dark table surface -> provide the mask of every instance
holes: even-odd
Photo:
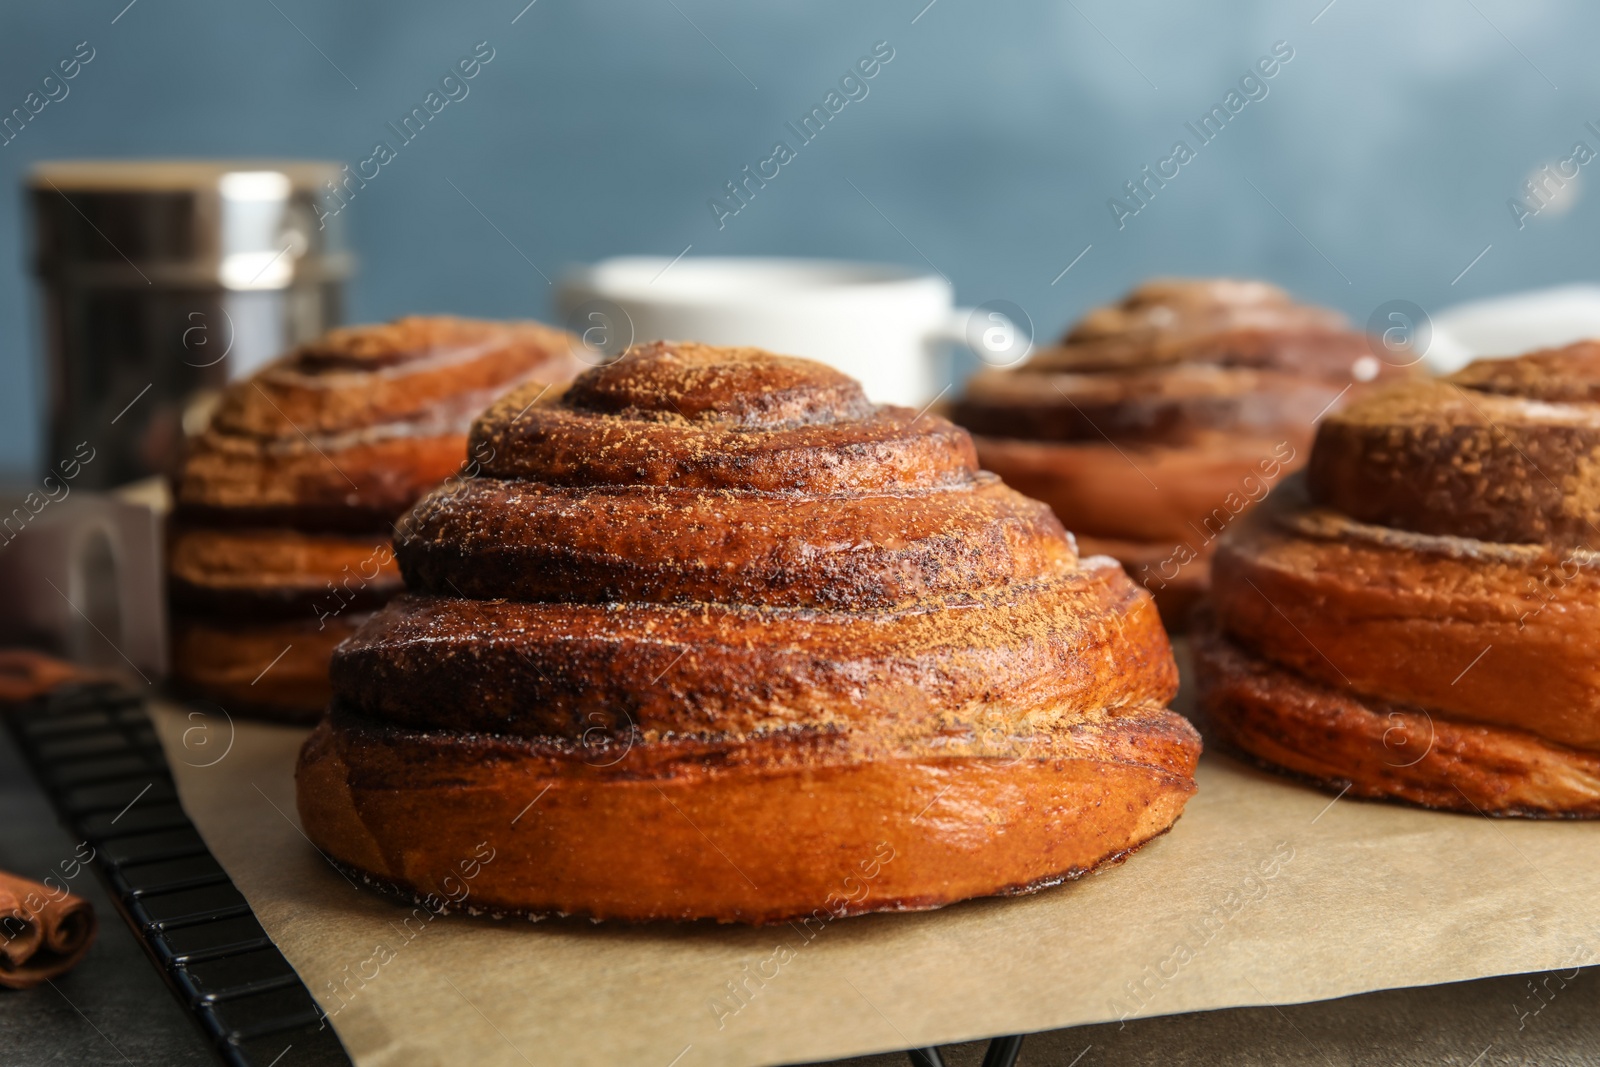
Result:
[[[1128,1067],[1152,1065],[1444,1065],[1492,1067],[1515,1064],[1600,1064],[1600,970],[1599,966],[1577,973],[1506,976],[1456,984],[1380,992],[1306,1005],[1225,1010],[1055,1031],[1027,1037],[1018,1063],[1027,1067]],[[102,924],[99,939],[81,965],[52,984],[25,991],[0,991],[0,1066],[117,1065],[184,1067],[221,1062],[118,914],[95,875],[85,870],[70,887],[93,902]],[[5,730],[0,728],[0,868],[37,879],[57,871],[79,844],[66,834]],[[946,1047],[950,1067],[978,1067],[984,1051],[981,1042]],[[903,1053],[838,1061],[858,1067],[899,1067],[908,1061]]]

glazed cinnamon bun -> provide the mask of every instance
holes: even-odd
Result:
[[[408,586],[334,653],[332,711],[304,746],[297,774],[301,819],[308,836],[339,865],[401,894],[433,894],[484,848],[496,857],[476,870],[469,906],[494,913],[757,923],[938,906],[973,896],[1029,892],[1117,861],[1172,825],[1192,791],[1198,736],[1166,706],[1178,681],[1168,642],[1148,595],[1109,558],[1081,558],[1049,509],[978,471],[969,435],[938,416],[870,404],[855,381],[818,363],[750,350],[655,342],[581,376],[557,395],[526,387],[502,398],[473,425],[472,444],[490,454],[479,475],[432,491],[401,522],[394,547]]]
[[[1441,381],[1410,383],[1372,396],[1322,423],[1303,486],[1281,494],[1224,539],[1213,566],[1213,617],[1196,646],[1201,700],[1219,736],[1256,759],[1353,794],[1497,815],[1600,816],[1600,503],[1600,343],[1588,342],[1506,361],[1480,361]]]
[[[1379,359],[1363,334],[1349,328],[1340,313],[1299,303],[1274,286],[1258,281],[1165,279],[1147,282],[1115,305],[1094,309],[1057,345],[1014,369],[990,369],[972,377],[951,416],[975,435],[980,463],[1020,491],[1050,504],[1087,549],[1112,555],[1153,592],[1168,626],[1178,627],[1204,589],[1217,536],[1302,463],[1319,415],[1359,392],[1366,382],[1405,374],[1410,355]]]
[[[206,430],[191,441],[178,481],[168,566],[173,625],[173,681],[189,696],[210,699],[229,709],[311,721],[329,698],[327,666],[333,647],[403,585],[390,542],[393,522],[423,493],[462,469],[467,427],[475,414],[505,390],[521,383],[567,380],[577,367],[564,333],[535,323],[496,323],[444,317],[408,317],[388,324],[338,329],[227,388]]]

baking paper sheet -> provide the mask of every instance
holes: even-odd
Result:
[[[501,921],[432,914],[351,884],[320,855],[297,827],[292,773],[303,732],[164,705],[154,711],[186,810],[276,943],[322,1004],[358,1067],[620,1063],[683,1067],[797,1062],[1128,1018],[1237,1006],[1302,1002],[1384,988],[1571,967],[1600,960],[1600,823],[1495,820],[1334,798],[1209,752],[1200,764],[1198,793],[1175,828],[1120,866],[1029,898],[973,901],[938,911],[758,928]],[[458,892],[469,902],[473,858],[466,856]],[[516,849],[516,828],[488,848]]]

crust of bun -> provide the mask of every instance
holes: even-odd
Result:
[[[1170,827],[1193,790],[1193,728],[1170,711],[1153,709],[1078,728],[1062,738],[1039,737],[1007,759],[933,745],[865,753],[827,733],[776,734],[734,745],[693,739],[573,749],[463,733],[414,733],[336,714],[308,740],[296,776],[306,834],[337,861],[402,894],[451,896],[448,878],[486,846],[495,852],[473,880],[471,906],[494,913],[639,921],[704,919],[755,924],[937,907],[973,896],[1032,892],[1118,861]]]
[[[1452,717],[1525,729],[1563,744],[1600,751],[1600,659],[1585,651],[1600,630],[1600,554],[1564,552],[1547,546],[1500,545],[1468,539],[1415,534],[1357,523],[1338,513],[1307,507],[1292,487],[1253,515],[1222,545],[1214,562],[1213,607],[1227,632],[1244,646],[1320,682],[1428,708]]]
[[[1370,402],[1331,416],[1321,425],[1308,478],[1314,499],[1362,521],[1432,534],[1444,534],[1490,541],[1600,548],[1600,402],[1600,343],[1585,342],[1508,361],[1483,361],[1439,382],[1418,382],[1374,396]]]
[[[1555,744],[1523,729],[1458,720],[1412,705],[1381,700],[1326,685],[1248,652],[1210,626],[1202,626],[1193,643],[1201,706],[1220,741],[1271,768],[1286,770],[1329,790],[1358,797],[1399,800],[1425,807],[1498,816],[1600,817],[1600,753]]]

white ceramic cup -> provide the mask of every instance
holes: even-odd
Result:
[[[1431,316],[1431,343],[1426,352],[1426,364],[1437,374],[1448,374],[1460,369],[1475,358],[1510,358],[1540,348],[1557,347],[1600,336],[1600,285],[1575,284],[1506,295],[1453,306]]]
[[[986,309],[955,308],[950,284],[943,277],[893,265],[810,259],[629,256],[572,269],[564,276],[556,297],[561,322],[589,346],[588,360],[598,363],[629,344],[661,339],[762,347],[776,353],[809,357],[836,367],[861,381],[871,400],[920,407],[934,399],[947,383],[949,344],[972,345],[985,362],[998,365],[1020,362],[1031,345],[1002,313]]]

